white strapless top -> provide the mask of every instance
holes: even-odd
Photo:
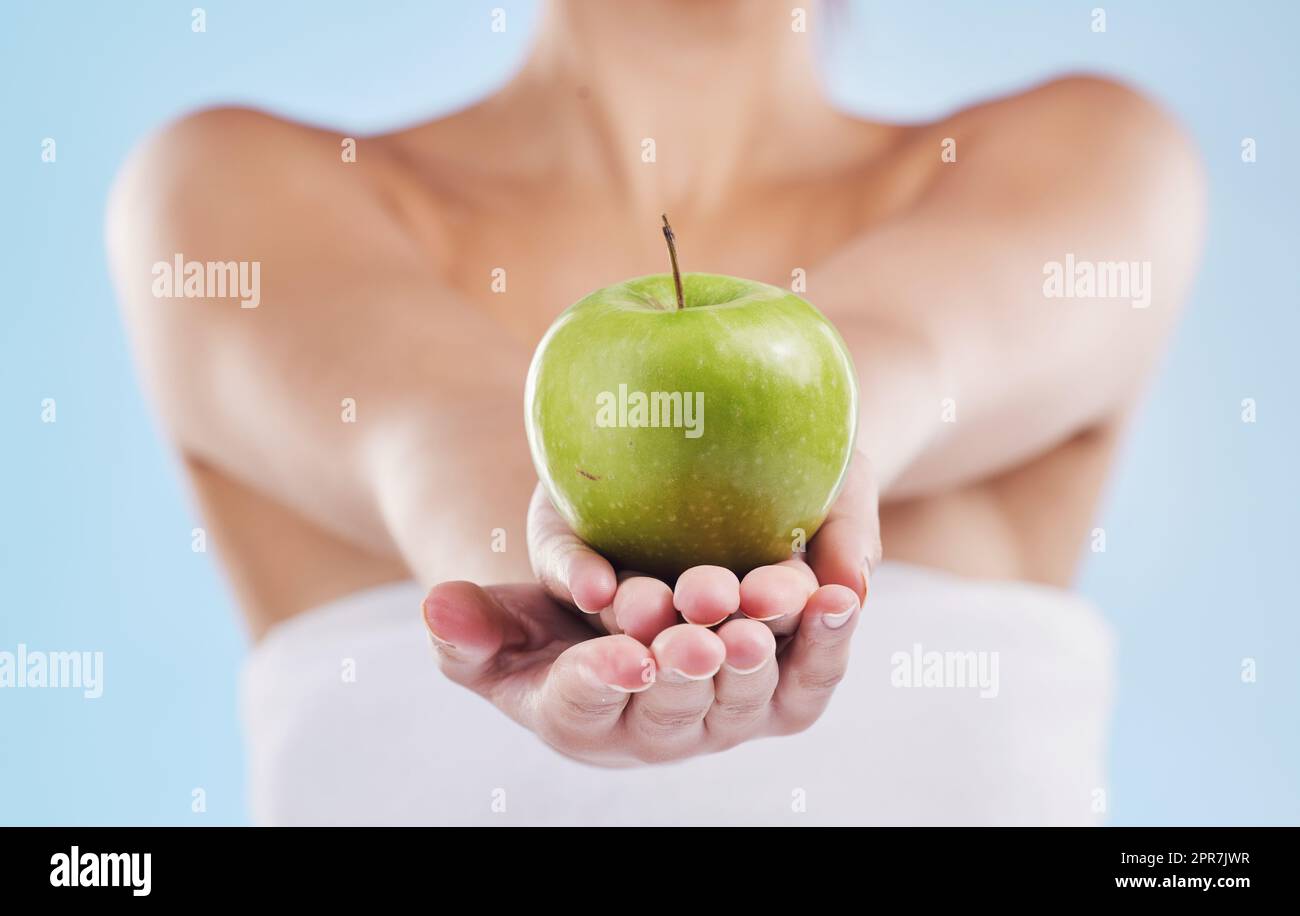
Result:
[[[366,590],[288,620],[252,648],[241,680],[241,711],[247,742],[252,817],[262,824],[629,825],[1089,824],[1104,821],[1106,733],[1112,697],[1113,651],[1111,631],[1096,610],[1072,593],[1031,584],[970,580],[919,567],[886,563],[873,576],[870,599],[857,629],[850,668],[824,716],[804,734],[753,741],[722,753],[664,766],[604,770],[564,758],[478,696],[446,680],[437,669],[419,611],[424,592],[412,582]]]

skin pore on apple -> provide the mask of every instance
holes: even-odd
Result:
[[[566,310],[546,333],[533,356],[524,396],[528,441],[538,475],[557,510],[579,536],[621,568],[672,579],[690,566],[723,566],[741,576],[757,566],[778,562],[803,549],[822,523],[843,482],[854,446],[858,408],[856,374],[840,334],[812,305],[785,289],[731,276],[679,272],[674,235],[665,216],[664,229],[673,271],[633,279],[593,292]]]

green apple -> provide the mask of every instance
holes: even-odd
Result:
[[[840,334],[812,305],[785,289],[731,276],[678,272],[674,239],[664,220],[674,273],[640,277],[595,291],[564,311],[539,343],[529,371],[525,395],[526,430],[537,472],[555,507],[579,536],[620,568],[671,578],[693,565],[725,566],[740,575],[757,566],[787,559],[817,532],[844,480],[854,444],[857,418],[857,377]]]

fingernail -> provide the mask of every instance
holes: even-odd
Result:
[[[726,614],[713,620],[695,619],[686,618],[683,614],[683,619],[690,623],[708,628],[714,628],[731,618],[731,614]]]
[[[834,614],[826,613],[822,615],[823,622],[829,629],[837,629],[845,625],[852,617],[855,612],[859,608],[856,602],[845,610]]]
[[[767,623],[773,622],[784,618],[789,615],[785,613],[780,613],[765,617],[757,617],[746,614],[744,616],[748,619],[758,622]]]
[[[572,587],[569,569],[567,564],[562,566],[559,575],[560,583],[563,588],[571,597],[576,608],[583,613],[590,614],[594,613],[586,608],[575,593]]]
[[[565,587],[573,598],[575,606],[584,614],[593,615],[599,614],[607,608],[597,608],[593,609],[588,607],[578,599],[566,577],[564,584]]]
[[[862,586],[861,590],[862,596],[862,601],[865,602],[868,592],[869,587],[870,565],[864,564],[862,568],[861,579],[862,577]]]
[[[446,649],[456,651],[457,647],[445,640],[435,634],[426,624],[426,630],[431,645],[435,651],[442,649]]]
[[[624,694],[636,694],[644,691],[655,683],[655,670],[652,660],[649,665],[643,666],[641,674],[642,683],[635,687],[628,687],[606,681],[590,667],[584,664],[580,668],[580,672],[589,685],[594,688],[610,690]]]
[[[640,676],[641,682],[640,686],[629,688],[618,685],[608,685],[613,689],[626,694],[633,694],[643,692],[654,684],[657,676],[656,665],[652,656],[642,659]]]
[[[723,666],[731,673],[744,676],[753,674],[763,669],[768,664],[768,659],[765,659],[755,666],[747,669],[740,669],[728,663]]]
[[[610,684],[604,685],[608,688],[623,694],[637,694],[646,690],[654,684],[654,678],[653,675],[649,681],[635,688],[630,688],[618,685]]]
[[[689,681],[702,681],[712,679],[718,672],[721,668],[721,664],[711,672],[699,675],[691,675],[679,669],[666,669],[666,673],[675,678],[679,678]]]

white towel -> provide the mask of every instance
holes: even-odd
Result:
[[[1104,756],[1113,680],[1113,638],[1103,618],[1081,598],[1065,591],[1023,583],[976,581],[914,566],[886,563],[873,576],[871,595],[855,636],[850,668],[824,716],[805,733],[750,742],[725,752],[664,766],[606,770],[563,758],[481,698],[446,680],[437,669],[419,611],[424,592],[411,582],[384,586],[349,596],[278,625],[250,653],[240,686],[253,818],[263,824],[622,825],[1095,824],[1105,820]]]

